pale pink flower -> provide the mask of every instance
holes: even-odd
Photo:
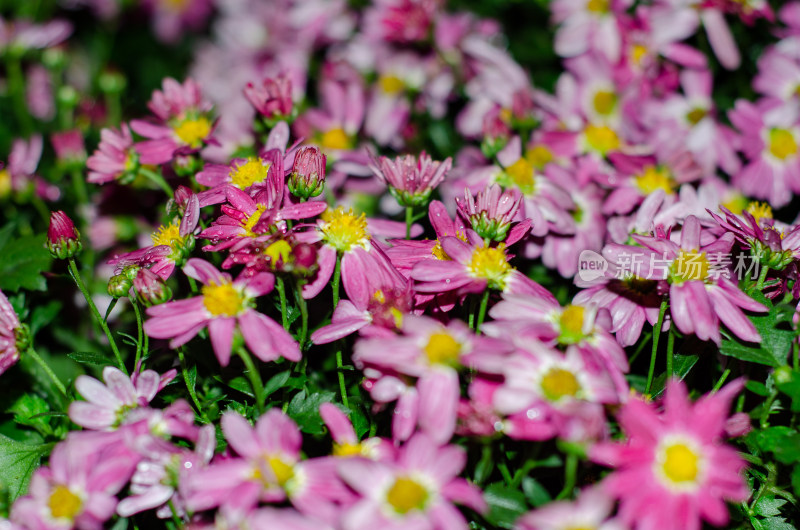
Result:
[[[19,318],[4,293],[0,290],[0,374],[6,371],[18,361],[20,356],[20,339],[24,337]]]
[[[105,128],[100,131],[101,141],[96,150],[88,159],[86,163],[88,170],[87,181],[96,184],[102,184],[129,176],[133,177],[133,171],[138,165],[138,156],[133,148],[134,142],[128,125],[123,123],[118,130],[111,128]]]

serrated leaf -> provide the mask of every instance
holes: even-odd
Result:
[[[484,492],[484,498],[489,507],[486,519],[494,525],[504,528],[512,528],[516,520],[524,513],[528,510],[525,495],[521,491],[507,487],[505,484],[497,482],[489,485]]]
[[[792,524],[788,523],[784,518],[778,517],[770,517],[770,518],[758,520],[762,528],[766,530],[796,530],[796,527]]]
[[[7,238],[7,234],[5,239],[0,246],[0,256],[4,256],[0,263],[0,290],[14,292],[20,289],[37,290],[43,291],[47,288],[42,272],[49,270],[52,259],[49,252],[44,246],[45,236],[41,234],[14,239]]]
[[[723,340],[720,349],[720,353],[740,360],[775,367],[781,365],[770,352],[761,347],[753,347],[731,340]]]
[[[110,358],[102,354],[94,352],[73,352],[66,354],[70,359],[81,364],[86,364],[100,366],[107,366],[115,364]]]
[[[773,453],[778,461],[787,464],[800,461],[800,434],[795,430],[785,426],[774,426],[751,433],[748,437],[756,442],[760,448],[764,451]]]
[[[34,471],[38,466],[42,457],[49,452],[52,444],[44,444],[32,445],[19,442],[0,434],[0,481],[4,487],[8,489],[11,500],[16,498],[25,493],[31,476]]]
[[[773,497],[768,497],[766,496],[761,498],[753,508],[756,513],[765,517],[772,517],[780,514],[780,507],[786,504],[786,500]]]

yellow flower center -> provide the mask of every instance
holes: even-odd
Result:
[[[326,131],[322,136],[320,142],[323,147],[329,149],[342,150],[350,148],[351,144],[351,140],[342,128],[337,128]]]
[[[584,337],[583,329],[585,317],[585,307],[578,305],[568,305],[562,311],[558,321],[560,332],[559,341],[563,344],[573,344],[581,341]]]
[[[749,204],[746,198],[740,194],[736,193],[726,201],[722,203],[722,207],[723,206],[733,213],[737,215],[741,214],[744,210]]]
[[[525,156],[526,160],[535,168],[542,169],[555,158],[550,149],[544,145],[537,145],[526,151]]]
[[[447,332],[439,332],[431,335],[426,346],[424,347],[424,351],[428,359],[431,364],[441,364],[451,366],[458,364],[458,360],[463,346]]]
[[[586,5],[586,9],[591,12],[598,13],[605,13],[609,12],[609,0],[589,0]]]
[[[256,209],[248,218],[246,222],[242,225],[245,231],[245,235],[249,237],[254,237],[257,235],[252,231],[255,226],[261,218],[263,214],[266,209],[266,205],[258,205]]]
[[[180,234],[180,222],[178,219],[174,219],[169,225],[164,225],[158,228],[151,236],[154,246],[168,245],[172,248],[177,244],[183,241],[183,239]]]
[[[618,149],[622,144],[616,132],[610,127],[603,125],[599,126],[593,125],[588,125],[584,132],[586,140],[590,148],[602,155],[605,155],[609,152]]]
[[[82,501],[80,497],[76,495],[68,488],[62,485],[57,485],[49,497],[48,504],[53,518],[59,519],[62,518],[72,520],[81,513],[82,507]]]
[[[260,159],[251,157],[244,162],[231,169],[230,174],[232,184],[243,190],[257,183],[264,182],[268,176],[269,164],[264,164]]]
[[[289,262],[292,249],[290,244],[284,240],[279,240],[269,245],[264,251],[264,254],[270,258],[273,264]]]
[[[598,91],[594,96],[593,101],[593,105],[596,112],[601,115],[606,116],[613,112],[617,103],[617,96],[614,92],[608,91]]]
[[[174,11],[183,12],[188,4],[190,0],[161,0],[163,5],[168,8]]]
[[[659,189],[663,190],[669,194],[673,193],[675,185],[675,181],[667,168],[649,165],[644,168],[643,174],[635,177],[637,187],[641,190],[643,194],[649,194]]]
[[[771,206],[765,202],[761,202],[753,201],[748,204],[746,211],[750,213],[755,219],[756,223],[760,223],[761,219],[765,219],[769,220],[773,219],[773,214]]]
[[[657,461],[660,465],[664,477],[673,485],[684,486],[696,484],[699,474],[701,461],[701,457],[691,448],[683,443],[673,443],[666,446],[657,457]]]
[[[779,159],[784,160],[798,153],[798,144],[791,130],[777,129],[770,129],[769,136],[769,145],[768,147],[770,154]]]
[[[441,243],[437,240],[435,245],[431,251],[432,255],[436,257],[439,260],[452,260],[444,251]]]
[[[649,51],[646,46],[639,44],[635,44],[631,47],[630,54],[632,60],[636,65],[640,65],[643,59]]]
[[[542,392],[547,399],[555,402],[560,400],[565,397],[575,397],[581,391],[581,386],[576,377],[572,372],[563,368],[553,367],[543,376],[540,384]]]
[[[474,277],[487,280],[489,288],[500,290],[504,290],[507,277],[513,269],[508,262],[505,252],[505,245],[501,243],[498,247],[479,247],[474,250],[470,261],[467,267],[470,274]]]
[[[6,169],[2,169],[0,172],[0,198],[3,198],[9,195],[12,189],[12,180],[10,172]]]
[[[706,117],[708,113],[706,109],[701,108],[697,107],[688,112],[686,116],[687,121],[692,125],[696,125],[698,123],[704,118]]]
[[[196,148],[201,146],[203,140],[211,133],[211,123],[206,117],[201,117],[194,119],[187,119],[182,121],[176,126],[173,129],[178,138],[185,144],[191,147]]]
[[[392,75],[384,75],[379,78],[379,84],[384,93],[391,94],[397,94],[403,91],[405,87],[403,80],[396,76]]]
[[[277,483],[282,487],[294,477],[294,470],[292,465],[285,463],[280,457],[272,456],[267,458],[267,462],[276,478]]]
[[[337,457],[341,457],[343,458],[355,456],[359,456],[363,454],[363,449],[361,443],[355,444],[351,444],[348,443],[344,444],[333,444],[333,455]]]
[[[424,510],[429,494],[426,488],[418,482],[408,477],[397,478],[387,493],[386,500],[391,507],[399,514],[405,514],[413,510]]]
[[[682,250],[678,256],[673,262],[671,268],[671,278],[672,282],[682,283],[686,281],[704,281],[708,278],[709,272],[711,266],[706,256],[705,252],[701,253]]]
[[[229,282],[223,281],[223,283],[217,284],[212,282],[202,287],[201,292],[203,296],[203,303],[206,309],[214,316],[234,317],[240,313],[244,307],[245,299],[243,295]]]
[[[505,169],[505,174],[510,180],[523,194],[528,195],[534,192],[535,188],[534,171],[533,165],[525,158],[520,158],[513,164]]]
[[[341,206],[334,210],[327,209],[321,216],[324,223],[321,229],[323,233],[323,237],[327,243],[336,249],[341,252],[346,252],[355,246],[366,246],[369,237],[367,229],[367,223],[365,214],[355,215],[351,209],[346,210]]]

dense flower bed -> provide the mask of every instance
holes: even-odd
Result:
[[[141,0],[40,0],[0,8],[0,54],[4,62],[1,108],[0,229],[0,528],[10,528],[461,529],[517,528],[521,530],[795,528],[800,490],[799,226],[795,193],[800,193],[800,3],[757,0],[556,0],[528,5],[490,2],[463,7],[432,0]],[[518,63],[509,50],[538,61]],[[494,21],[468,9],[506,16]]]

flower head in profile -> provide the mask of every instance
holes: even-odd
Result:
[[[202,329],[208,327],[211,344],[221,365],[226,367],[230,360],[234,334],[237,330],[241,333],[248,348],[262,361],[272,361],[282,356],[293,361],[300,361],[300,351],[297,344],[282,326],[253,308],[256,298],[270,292],[274,285],[274,276],[267,273],[260,273],[250,277],[243,277],[233,280],[228,274],[219,272],[213,265],[199,258],[191,258],[183,269],[188,276],[202,283],[201,294],[192,298],[170,302],[149,308],[146,313],[151,317],[144,325],[145,332],[153,338],[171,339],[170,346],[176,348],[186,343]]]
[[[659,413],[654,404],[633,398],[624,407],[619,416],[620,424],[628,439],[623,443],[605,442],[595,445],[590,452],[590,459],[617,469],[603,481],[603,490],[620,500],[619,516],[623,522],[644,530],[663,530],[699,528],[703,519],[716,526],[725,525],[730,517],[725,502],[741,502],[748,498],[750,492],[742,472],[746,464],[733,448],[722,443],[731,402],[744,385],[744,380],[737,380],[716,393],[704,396],[695,403],[690,402],[683,382],[673,381],[667,385],[663,412]]]
[[[89,170],[87,178],[88,183],[103,184],[117,180],[126,182],[135,178],[135,173],[138,166],[138,155],[133,147],[134,143],[129,126],[123,123],[118,130],[111,128],[103,128],[100,133],[101,141],[94,153],[88,158],[86,165]]]
[[[265,78],[260,84],[248,83],[244,89],[244,94],[246,98],[259,114],[269,119],[287,118],[291,116],[294,107],[292,97],[292,86],[291,79],[286,75],[280,75],[273,78]]]
[[[456,199],[459,213],[470,222],[472,228],[478,235],[486,240],[490,240],[502,242],[508,237],[512,222],[519,211],[522,201],[522,195],[514,189],[503,191],[499,185],[493,183],[477,193],[477,197],[473,197],[469,189],[465,189],[464,199]],[[530,220],[526,220],[517,230],[526,231],[530,226]]]
[[[16,313],[4,293],[0,290],[0,374],[6,371],[19,360],[20,350],[27,347],[28,338],[28,334],[25,328],[21,323]]]
[[[54,258],[65,259],[70,258],[82,250],[82,246],[79,232],[70,218],[62,211],[56,211],[51,213],[50,222],[47,235],[47,246],[51,254]]]
[[[408,207],[426,205],[432,192],[445,178],[452,165],[452,159],[448,157],[444,162],[435,161],[423,151],[418,158],[412,155],[400,156],[392,160],[384,156],[372,161],[370,167],[378,179],[388,186],[389,190],[402,206]]]

